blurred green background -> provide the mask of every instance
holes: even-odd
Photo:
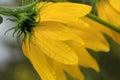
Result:
[[[6,36],[2,33],[6,32],[4,31],[16,24],[5,20],[9,17],[3,16],[4,17],[4,21],[3,24],[0,24],[0,80],[40,80],[40,78],[34,69],[32,65],[28,59],[24,56],[22,52],[21,47],[20,45],[16,43],[16,41],[12,36],[11,34],[7,34]],[[105,35],[110,44],[111,48],[110,52],[109,53],[99,52],[95,52],[91,50],[88,50],[95,58],[98,62],[100,67],[100,72],[98,73],[91,69],[85,68],[80,66],[81,69],[84,74],[86,79],[84,80],[120,80],[120,45],[116,44],[111,38],[106,35]],[[0,0],[0,5],[15,6],[20,5],[21,0]],[[89,4],[93,4],[91,0],[70,0],[68,1],[76,2],[80,2]],[[68,74],[66,74],[68,78],[68,80],[73,80],[71,76]],[[61,1],[63,0],[59,0],[57,1]],[[52,0],[54,1],[56,0]],[[9,33],[11,33],[10,31]]]

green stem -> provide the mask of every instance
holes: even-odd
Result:
[[[6,15],[10,16],[9,15],[11,16],[12,14],[12,16],[17,14],[30,11],[40,0],[36,0],[36,1],[24,6],[18,7],[10,7],[0,6],[0,14]]]
[[[89,14],[85,16],[87,16],[87,17],[92,19],[98,22],[99,23],[100,23],[113,30],[119,33],[120,33],[120,29],[119,29],[115,26],[103,20],[92,14]]]

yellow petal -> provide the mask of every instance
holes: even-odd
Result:
[[[46,59],[45,54],[44,56],[43,51],[42,53],[39,47],[39,46],[33,44],[29,44],[32,46],[28,47],[28,43],[26,40],[26,42],[22,44],[23,52],[28,55],[29,56],[27,56],[33,65],[36,70],[40,76],[41,76],[42,80],[56,80],[55,71],[54,70],[49,64]]]
[[[78,63],[78,59],[73,49],[72,49],[67,45],[61,41],[51,39],[50,37],[41,32],[39,27],[35,27],[34,30],[35,30],[33,34],[34,35],[32,39],[35,45],[41,48],[42,51],[49,57],[59,62],[66,64],[77,64]]]
[[[66,77],[66,76],[63,70],[59,68],[60,66],[57,66],[58,68],[56,68],[56,74],[57,80],[67,80]]]
[[[74,66],[68,65],[64,65],[63,68],[66,72],[70,74],[75,80],[84,80],[84,76],[77,65],[72,65]]]
[[[66,76],[62,67],[62,64],[61,64],[57,62],[53,61],[53,66],[56,72],[56,74],[57,80],[67,80]]]
[[[108,0],[113,8],[116,9],[120,14],[120,1],[118,0]]]
[[[91,23],[87,23],[89,24],[89,26],[91,26],[91,27],[84,27],[80,28],[81,27],[77,28],[72,26],[73,27],[68,27],[71,28],[73,31],[74,32],[84,41],[84,45],[82,46],[86,46],[84,47],[98,51],[109,51],[109,45],[105,38],[104,37],[100,32],[95,30],[96,29],[90,28],[94,25],[94,24],[91,25]],[[85,20],[86,22],[90,21],[89,20]],[[84,22],[84,19],[82,18],[80,19],[83,19]]]
[[[91,24],[91,27],[95,29],[95,30],[108,35],[109,36],[119,44],[120,44],[120,34],[114,31],[99,23],[95,21],[85,17],[84,20],[90,24]],[[105,42],[106,47],[107,45],[107,43]],[[96,27],[96,25],[97,25],[97,26]],[[109,45],[108,46],[109,48]]]
[[[107,21],[108,22],[114,25],[118,28],[120,28],[120,21],[119,23],[120,19],[120,13],[119,13],[113,8],[111,6],[108,2],[104,1],[99,1],[101,2],[98,2],[97,6],[97,10],[100,18]],[[103,11],[104,9],[104,13]]]
[[[108,35],[109,36],[115,41],[119,44],[120,44],[120,34],[116,32],[115,31],[108,28],[102,25],[102,26],[95,27],[94,25],[94,27],[95,29],[103,33]]]
[[[95,69],[97,71],[99,71],[99,68],[97,63],[95,59],[87,52],[85,48],[78,43],[76,42],[70,41],[65,42],[69,44],[68,45],[72,47],[76,52],[77,55],[79,59],[79,64],[82,66]]]
[[[52,4],[55,4],[52,2],[41,2],[37,4],[36,7],[37,8],[40,10],[44,9],[44,7],[46,7]]]
[[[115,25],[116,25],[116,28],[117,26],[120,30],[120,13],[119,13],[111,7],[109,3],[105,3],[105,8],[106,14],[109,20],[109,22]],[[118,3],[119,3],[119,2],[118,1]],[[119,7],[120,7],[120,6],[119,5]]]
[[[39,26],[39,28],[40,32],[39,30],[40,34],[39,32],[40,35],[42,31],[42,35],[43,34],[50,37],[51,38],[55,40],[61,40],[59,41],[70,40],[75,39],[81,43],[82,44],[84,44],[84,42],[80,37],[75,34],[74,35],[74,31],[73,33],[72,30],[70,28],[63,24],[56,22],[52,22],[48,21],[50,22],[41,22],[41,26]]]
[[[109,22],[109,20],[106,13],[105,8],[105,2],[103,1],[98,1],[96,5],[97,10],[98,14],[99,17],[104,20]]]
[[[48,6],[43,6],[43,7],[40,12],[40,16],[41,16],[40,20],[43,21],[54,21],[63,22],[64,23],[66,21],[72,21],[75,19],[73,18],[78,18],[84,16],[90,12],[91,11],[91,7],[87,5],[75,3],[65,2],[61,2],[57,3],[54,3],[49,5],[45,4],[46,5]]]
[[[60,63],[48,57],[47,56],[47,60],[49,63],[54,69],[56,73],[56,76],[57,80],[67,80],[66,77],[66,76],[63,69],[61,65],[64,65]]]
[[[29,46],[27,45],[26,45],[23,41],[22,45],[22,49],[24,53],[24,54],[28,59],[29,57],[29,53],[27,49],[25,48]]]

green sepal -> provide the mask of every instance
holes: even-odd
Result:
[[[7,9],[9,9],[8,12],[12,14],[8,14],[13,16],[16,18],[12,19],[8,18],[7,20],[9,20],[13,22],[16,22],[18,24],[14,27],[9,29],[5,32],[5,35],[8,31],[13,30],[14,30],[13,34],[13,38],[15,36],[18,43],[20,43],[21,39],[23,43],[24,42],[27,36],[28,38],[27,37],[28,40],[27,41],[29,45],[30,48],[30,43],[32,35],[33,29],[33,27],[38,26],[39,26],[40,20],[36,22],[35,19],[37,17],[41,18],[40,17],[40,15],[38,14],[40,10],[42,7],[39,9],[37,9],[36,5],[35,7],[36,3],[34,6],[34,7],[31,8],[29,7],[30,8],[22,11],[24,12],[20,11],[19,12],[17,11],[18,10],[23,7],[19,7],[15,9],[17,9],[15,12],[13,13],[9,12],[10,10],[10,8]],[[40,0],[36,0],[38,1]],[[30,6],[29,4],[28,6]]]
[[[31,33],[27,31],[26,34],[28,37],[28,43],[30,49],[30,43],[32,35],[32,31]]]
[[[9,29],[6,31],[5,31],[4,35],[5,35],[10,31],[15,29],[16,27],[17,26],[13,27]]]
[[[8,20],[14,22],[18,22],[18,19],[14,18],[16,19],[7,18],[6,20]]]
[[[16,39],[19,44],[20,42],[20,38],[22,38],[22,36],[21,36],[23,32],[19,29],[16,35]]]
[[[3,21],[3,19],[1,15],[0,18],[0,25]]]

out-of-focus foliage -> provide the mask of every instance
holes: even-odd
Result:
[[[50,1],[61,2],[66,0],[52,0]]]
[[[99,64],[100,68],[100,72],[98,73],[95,72],[95,71],[88,69],[82,68],[86,76],[86,80],[119,80],[120,78],[119,73],[120,75],[120,68],[119,70],[120,66],[120,45],[117,44],[111,39],[107,36],[106,37],[108,40],[111,46],[110,45],[111,49],[110,52],[106,53],[102,52],[97,53],[90,50],[89,50],[94,57],[95,57]],[[95,53],[97,54],[92,54]]]
[[[24,58],[24,59],[19,62],[15,63],[13,62],[8,65],[10,66],[6,66],[8,67],[4,70],[1,70],[0,73],[0,80],[41,80],[37,73],[36,72],[33,68],[29,61],[28,60]]]

